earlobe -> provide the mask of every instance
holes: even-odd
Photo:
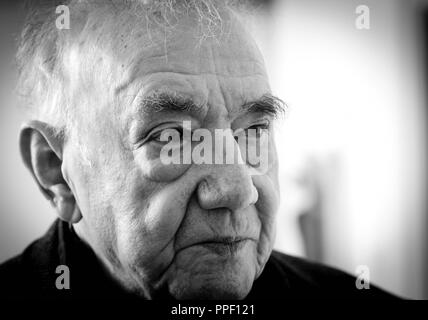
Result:
[[[75,198],[70,189],[67,185],[61,184],[52,185],[50,189],[53,194],[52,203],[56,209],[58,213],[60,219],[72,223],[76,223],[80,221],[81,217],[80,210],[76,204]]]
[[[27,123],[22,127],[20,135],[20,147],[21,155],[25,165],[30,171],[44,196],[50,201],[56,209],[61,219],[72,223],[78,222],[81,218],[80,210],[77,205],[72,191],[65,180],[62,173],[62,157],[63,141],[62,137],[58,135],[52,127],[45,123],[40,121],[32,121]]]

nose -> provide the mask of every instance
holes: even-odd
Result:
[[[215,168],[202,180],[197,189],[197,195],[200,207],[207,210],[213,209],[226,208],[232,211],[243,209],[257,202],[258,198],[258,193],[249,174],[248,174],[246,166],[242,164],[236,164],[234,165],[215,165]]]

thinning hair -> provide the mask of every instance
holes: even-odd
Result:
[[[136,21],[142,21],[151,27],[162,26],[165,30],[174,28],[174,24],[181,16],[192,14],[196,16],[202,31],[201,38],[207,38],[224,31],[220,10],[226,8],[235,11],[242,8],[245,1],[219,0],[68,0],[45,0],[43,1],[33,1],[28,4],[26,9],[28,13],[24,23],[17,54],[17,60],[19,76],[16,88],[20,103],[26,110],[29,118],[43,121],[51,125],[58,135],[66,135],[70,128],[74,127],[73,102],[68,85],[70,81],[66,66],[63,59],[70,46],[81,36],[82,30],[92,30],[86,26],[94,19],[100,20],[120,17],[122,13],[138,15]],[[71,23],[70,30],[58,29],[55,22],[58,17],[55,8],[60,5],[65,5],[70,9]],[[110,14],[114,16],[102,16]]]

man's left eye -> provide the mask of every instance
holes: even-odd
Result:
[[[235,141],[236,139],[237,141],[240,136],[245,136],[246,139],[250,138],[251,139],[255,139],[253,138],[259,139],[263,133],[268,131],[270,127],[270,122],[264,122],[262,123],[254,124],[246,128],[242,128],[235,131]]]
[[[270,126],[270,123],[268,122],[263,122],[265,123],[261,123],[253,125],[249,127],[244,130],[246,135],[247,136],[251,135],[255,133],[256,138],[260,137],[263,132],[264,131],[268,130]]]

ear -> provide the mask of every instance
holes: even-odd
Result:
[[[72,223],[80,222],[81,216],[80,210],[77,205],[73,194],[62,173],[62,159],[64,139],[56,133],[53,127],[41,121],[31,121],[23,125],[21,130],[19,139],[21,155],[25,165],[29,169],[43,194],[52,204],[56,209],[60,218],[65,221]]]

